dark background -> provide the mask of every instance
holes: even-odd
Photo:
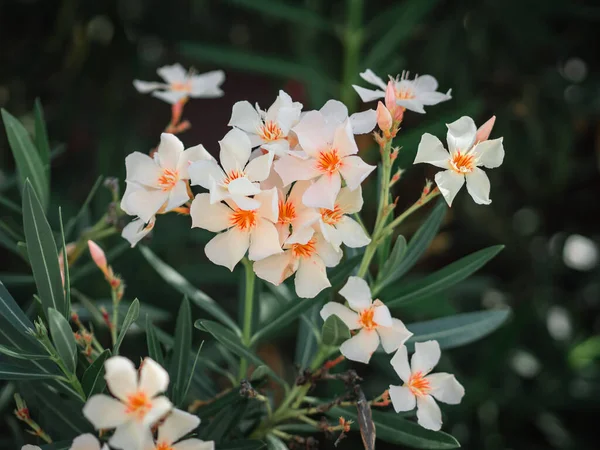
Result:
[[[75,214],[99,175],[124,177],[124,159],[127,153],[152,149],[171,115],[168,105],[133,90],[132,79],[157,80],[156,67],[177,62],[203,70],[225,69],[224,98],[191,101],[184,110],[193,128],[180,136],[187,147],[201,143],[214,153],[225,131],[233,102],[245,99],[268,107],[281,87],[308,108],[320,107],[328,98],[344,99],[352,111],[362,106],[349,86],[367,66],[382,75],[408,71],[435,75],[443,91],[452,87],[453,100],[427,109],[427,115],[408,114],[398,138],[401,166],[409,168],[422,132],[444,135],[444,123],[469,114],[480,124],[492,115],[498,116],[492,137],[504,136],[505,163],[490,173],[493,203],[486,207],[475,205],[465,191],[459,194],[439,236],[411,276],[430,271],[481,248],[500,243],[507,248],[482,270],[453,290],[404,312],[412,320],[509,305],[515,310],[510,323],[485,340],[449,352],[447,362],[468,391],[461,406],[445,408],[445,428],[468,449],[598,449],[600,325],[600,285],[598,276],[600,132],[600,80],[598,73],[600,10],[595,1],[506,0],[502,1],[449,0],[365,1],[356,27],[348,27],[348,11],[360,1],[180,1],[133,0],[111,1],[0,0],[0,105],[33,127],[32,105],[36,96],[42,99],[53,145],[51,223],[55,223],[59,204],[67,217]],[[235,313],[239,274],[208,264],[202,251],[207,235],[189,231],[188,218],[172,215],[160,217],[150,246],[158,255]],[[112,263],[127,281],[127,296],[159,308],[172,317],[179,304],[179,297],[145,262],[137,250],[129,250]],[[0,249],[0,278],[20,302],[28,304],[34,289],[26,276],[29,268],[21,259]],[[411,204],[434,169],[415,166],[396,187],[400,209]],[[0,195],[19,201],[11,176],[15,167],[3,133],[0,137]],[[93,270],[76,281],[76,287],[90,297],[101,299],[109,294],[100,274]],[[0,396],[2,437],[18,433],[9,396]],[[91,225],[105,212],[110,196],[103,189],[93,200],[86,222]],[[288,337],[292,347],[260,349],[275,364],[292,361],[293,331]],[[365,184],[365,216],[373,218],[373,178]],[[376,161],[377,154],[366,137],[360,141],[365,160]],[[0,204],[0,219],[19,226],[19,219]],[[128,342],[131,354],[144,353],[142,338]],[[401,231],[411,235],[424,216],[409,221]],[[102,243],[105,248],[125,247],[117,236]],[[362,36],[362,44],[353,60],[352,41]],[[172,331],[172,320],[157,320],[166,331]],[[580,248],[573,249],[573,235],[584,237]],[[342,446],[359,445],[348,440]]]

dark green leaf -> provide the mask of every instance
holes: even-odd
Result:
[[[253,370],[251,377],[251,381],[257,381],[266,376],[269,374],[269,368],[266,366],[262,365],[257,367]]]
[[[61,376],[41,371],[37,372],[30,369],[26,369],[19,366],[4,363],[0,363],[0,380],[39,380],[57,378]]]
[[[181,396],[184,400],[186,399],[190,389],[192,381],[193,381],[200,354],[203,346],[204,345],[204,341],[203,340],[201,344],[199,347],[195,358],[183,392]]]
[[[139,300],[136,298],[131,304],[123,322],[123,323],[113,350],[113,355],[118,355],[119,350],[125,336],[130,327],[134,321],[136,321],[139,315],[139,311],[140,307]]]
[[[192,321],[190,304],[188,299],[184,296],[177,318],[175,332],[175,342],[173,348],[169,369],[171,392],[171,399],[176,406],[180,406],[184,399],[182,397],[185,392],[188,377],[189,355],[191,351],[192,341]]]
[[[62,208],[59,207],[59,218],[61,234],[61,239],[63,260],[64,282],[64,292],[67,311],[70,313],[71,304],[70,283],[70,279],[68,257],[66,246],[65,237],[65,233],[63,225],[62,214]]]
[[[288,450],[288,446],[278,437],[272,434],[268,434],[266,437],[266,441],[268,449],[271,450]],[[313,429],[314,431],[314,426]]]
[[[397,238],[391,253],[385,262],[378,275],[377,287],[380,290],[389,284],[394,281],[394,276],[395,268],[398,267],[406,251],[407,247],[406,239],[401,234]]]
[[[216,444],[216,450],[259,450],[264,449],[267,445],[264,441],[258,440],[240,440],[238,441],[234,441]]]
[[[25,352],[19,349],[14,348],[10,348],[0,344],[0,353],[5,355],[16,359],[31,360],[48,359],[50,355],[39,352],[41,353],[34,354]]]
[[[210,422],[208,426],[202,429],[201,428],[200,437],[205,441],[213,440],[219,442],[226,436],[227,436],[229,431],[237,426],[245,410],[248,401],[238,396],[237,402],[220,410]]]
[[[35,142],[42,165],[46,170],[49,175],[50,169],[50,146],[41,101],[37,98],[34,105],[35,127]]]
[[[99,176],[90,191],[84,202],[76,215],[71,218],[67,223],[64,234],[66,240],[68,240],[77,222],[85,212],[90,203],[98,189],[102,183],[103,177]]]
[[[35,281],[32,275],[26,274],[4,273],[0,273],[0,281],[9,286],[26,286],[34,284]]]
[[[322,343],[325,345],[336,347],[351,337],[348,326],[336,315],[331,315],[326,319],[322,329]]]
[[[69,323],[66,318],[53,308],[48,308],[48,321],[53,344],[65,366],[71,373],[75,373],[77,350],[77,346],[73,332]]]
[[[306,8],[287,3],[277,0],[226,0],[231,4],[242,7],[247,9],[256,11],[265,16],[269,16],[298,24],[304,28],[309,27],[313,27],[326,32],[331,32],[333,28],[329,22],[310,10]]]
[[[72,440],[67,440],[69,441],[63,441],[51,444],[42,445],[41,448],[43,450],[70,450],[72,445]]]
[[[296,343],[295,364],[300,369],[309,367],[310,363],[317,351],[319,338],[320,338],[319,327],[322,321],[319,314],[320,310],[320,304],[315,304],[311,309],[301,316],[300,323],[298,330]]]
[[[51,423],[54,428],[60,426],[61,429],[68,431],[69,435],[75,436],[83,433],[92,431],[92,426],[85,418],[81,412],[83,407],[82,400],[71,401],[67,400],[45,386],[36,384],[35,389],[31,389],[32,393],[37,397],[39,405],[40,404],[45,406],[39,410],[39,414],[43,414],[47,422]]]
[[[104,377],[104,364],[106,360],[111,354],[108,349],[102,352],[87,369],[84,373],[81,384],[87,398],[88,398],[95,394],[102,392],[106,384]]]
[[[194,413],[203,419],[210,418],[223,409],[232,404],[240,400],[240,396],[239,389],[233,389],[228,392],[219,396],[210,402],[204,405],[197,409]]]
[[[2,195],[0,195],[0,205],[1,205],[10,210],[18,214],[21,214],[21,209],[19,205],[8,198]]]
[[[146,327],[147,339],[148,355],[155,361],[162,366],[164,366],[164,355],[158,339],[156,335],[156,331],[154,326],[150,320],[150,316],[146,314]]]

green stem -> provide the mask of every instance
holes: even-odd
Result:
[[[118,332],[118,323],[119,301],[116,289],[111,289],[112,301],[113,308],[112,315],[111,337],[113,348],[116,345]]]
[[[246,257],[242,261],[245,271],[245,293],[244,316],[242,335],[242,341],[245,346],[250,346],[251,342],[252,332],[253,304],[255,276],[251,262]],[[243,379],[246,375],[248,364],[246,359],[242,358],[240,362],[239,380]]]
[[[347,19],[343,37],[344,55],[342,82],[340,99],[348,108],[350,112],[354,112],[356,108],[357,96],[352,87],[353,82],[357,76],[359,69],[360,56],[363,38],[362,22],[363,0],[347,0],[346,5]]]

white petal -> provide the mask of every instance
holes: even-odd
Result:
[[[158,436],[157,441],[160,443],[165,443],[169,446],[197,428],[200,423],[200,419],[197,416],[178,409],[173,409],[172,411],[164,422],[158,429]]]
[[[225,78],[224,71],[217,70],[198,75],[193,75],[190,80],[191,86],[191,97],[196,98],[202,97],[203,98],[211,98],[220,97],[224,94],[220,87]]]
[[[276,120],[284,135],[287,135],[292,127],[297,123],[300,117],[300,109],[297,107],[283,107],[279,109]]]
[[[177,168],[179,175],[181,179],[190,179],[189,168],[191,164],[197,161],[203,160],[210,161],[210,160],[214,161],[214,159],[202,144],[186,149],[180,156]]]
[[[164,396],[153,398],[152,403],[152,407],[144,417],[143,422],[146,426],[151,427],[158,421],[167,415],[173,407],[172,403]]]
[[[419,372],[423,375],[428,374],[436,366],[439,361],[441,354],[439,343],[433,340],[415,343],[415,351],[411,360],[411,373],[415,373]]]
[[[333,141],[333,136],[331,133],[331,128],[327,123],[325,117],[318,111],[309,111],[304,116],[299,123],[292,129],[296,134],[303,150],[312,157],[316,157],[320,151]]]
[[[161,190],[153,190],[139,189],[131,192],[128,196],[123,198],[121,205],[122,207],[128,214],[138,216],[145,222],[149,222],[168,201],[169,197],[169,193]]]
[[[136,246],[136,244],[152,231],[155,223],[155,218],[153,217],[147,225],[139,218],[132,221],[124,227],[122,231],[121,236],[125,239],[130,243],[132,248]]]
[[[336,302],[327,302],[322,308],[320,312],[320,316],[324,321],[332,315],[335,315],[343,321],[350,330],[354,330],[359,329],[362,327],[358,321],[359,317],[357,313],[348,308],[341,304]]]
[[[465,182],[465,176],[457,173],[451,170],[447,170],[436,173],[434,178],[437,185],[449,206],[451,206],[455,197]]]
[[[326,173],[318,178],[303,194],[302,201],[306,206],[318,208],[334,209],[337,196],[341,188],[341,179],[339,173],[335,172],[332,174]]]
[[[388,307],[386,306],[377,299],[374,303],[374,312],[373,319],[375,323],[381,326],[386,327],[391,327],[393,324],[391,314]]]
[[[304,245],[309,242],[315,233],[314,229],[311,227],[305,227],[295,231],[287,240],[285,245],[300,244]]]
[[[249,159],[251,152],[251,142],[247,135],[239,129],[235,128],[230,130],[219,143],[220,147],[220,161],[223,168],[228,175],[232,171],[242,171],[245,167]]]
[[[125,160],[127,177],[126,175],[126,181],[133,181],[149,187],[157,187],[158,179],[161,175],[162,171],[151,157],[148,156],[139,152],[133,152],[127,156]]]
[[[280,245],[278,232],[273,223],[263,218],[260,218],[251,233],[249,251],[249,259],[253,261],[261,260],[275,254],[283,252]]]
[[[340,351],[347,359],[368,364],[372,355],[379,345],[379,335],[373,330],[362,329],[360,332],[340,345]]]
[[[149,427],[142,425],[135,421],[130,421],[118,427],[109,441],[109,445],[114,448],[122,450],[142,450],[147,444],[147,443],[152,441],[152,436]]]
[[[323,107],[319,110],[322,115],[326,118],[327,122],[335,123],[337,125],[342,124],[348,117],[348,110],[346,106],[341,102],[337,100],[328,100]]]
[[[129,418],[126,412],[126,405],[113,398],[102,394],[98,394],[89,398],[83,408],[83,414],[88,421],[93,425],[95,429],[105,429],[114,428],[126,422]]]
[[[324,289],[331,286],[327,276],[325,265],[320,257],[316,255],[306,258],[300,259],[295,278],[295,286],[296,294],[302,298],[313,298],[317,295]]]
[[[388,392],[394,409],[397,413],[400,412],[410,411],[414,409],[416,405],[416,399],[415,395],[411,392],[409,388],[402,386],[398,386],[390,385]]]
[[[205,229],[214,232],[218,232],[230,227],[231,225],[230,219],[232,210],[223,204],[219,203],[212,204],[210,201],[210,195],[206,193],[202,194],[197,194],[190,207],[190,214],[192,221],[192,228],[197,227]]]
[[[137,91],[141,93],[148,93],[156,89],[159,89],[169,87],[162,83],[154,82],[150,82],[139,80],[138,81],[137,79],[133,81],[133,84]]]
[[[459,119],[447,125],[448,130],[447,135],[448,148],[451,154],[458,150],[464,153],[471,149],[474,143],[477,130],[475,123],[470,117],[464,116]]]
[[[160,99],[172,105],[187,97],[189,95],[183,91],[159,91],[157,90],[152,92],[152,96]]]
[[[166,391],[169,383],[169,376],[166,370],[152,359],[148,357],[144,359],[140,372],[139,388],[143,390],[149,397],[154,397],[158,394]]]
[[[165,211],[169,211],[186,203],[190,199],[185,181],[179,180],[175,185],[168,193],[168,197],[167,202],[165,206]]]
[[[158,159],[159,163],[162,168],[177,169],[180,157],[184,150],[184,145],[175,135],[168,133],[162,133],[160,143],[157,150]]]
[[[439,407],[431,395],[417,397],[417,417],[419,425],[430,430],[437,431],[441,429],[442,422],[441,411]]]
[[[318,222],[321,216],[315,209],[311,208],[302,208],[297,207],[296,212],[296,217],[291,223],[295,233],[299,230],[303,228],[308,227]]]
[[[350,156],[343,158],[343,164],[340,166],[339,171],[343,177],[349,189],[353,190],[359,187],[360,185],[372,171],[376,169],[376,167],[365,163],[359,156]]]
[[[228,124],[228,126],[233,126],[252,134],[256,134],[259,128],[263,124],[258,113],[254,107],[247,101],[239,101],[234,104],[232,110],[232,114]]]
[[[429,381],[431,389],[431,395],[439,401],[449,404],[459,404],[461,401],[465,393],[465,389],[456,379],[453,374],[445,373],[437,373],[426,376],[426,379]]]
[[[218,265],[221,265],[228,268],[232,271],[236,265],[244,256],[248,250],[250,234],[247,232],[239,231],[236,227],[231,229],[214,237],[205,247],[205,253],[209,260]]]
[[[444,147],[441,141],[436,137],[426,132],[421,138],[418,148],[416,158],[415,156],[414,164],[421,163],[428,163],[441,168],[448,169],[450,156]]]
[[[290,148],[288,140],[281,139],[281,140],[274,141],[266,144],[262,144],[261,149],[267,150],[271,154],[274,156],[282,156],[289,153]]]
[[[438,104],[444,101],[450,100],[452,98],[450,95],[439,92],[422,92],[417,95],[419,100],[423,105],[430,106]]]
[[[344,253],[339,249],[337,249],[324,239],[323,235],[317,232],[315,235],[316,240],[315,247],[316,251],[319,256],[323,261],[326,267],[334,267],[338,265]]]
[[[287,278],[295,272],[291,251],[287,251],[280,254],[276,254],[272,256],[253,263],[253,267],[254,271],[258,277],[275,285],[279,285]]]
[[[361,225],[353,219],[345,215],[336,225],[337,231],[340,233],[343,243],[350,248],[359,248],[368,245],[371,241],[370,237],[366,233]]]
[[[374,129],[377,122],[377,116],[376,111],[371,109],[366,111],[353,114],[350,118],[351,127],[354,134],[363,134],[370,133]]]
[[[338,293],[347,300],[351,308],[356,311],[359,312],[367,308],[371,305],[372,301],[370,289],[366,281],[360,277],[350,276],[344,286]]]
[[[349,155],[353,155],[358,153],[358,148],[354,136],[352,127],[349,120],[346,120],[344,123],[336,127],[334,136],[333,147],[335,149],[338,151],[339,156],[344,157]]]
[[[187,76],[187,72],[180,63],[176,63],[172,65],[167,65],[162,67],[157,70],[158,75],[165,80],[168,84],[176,83],[180,83],[185,81]]]
[[[249,162],[245,170],[247,178],[254,182],[259,182],[265,180],[269,175],[275,154],[269,153],[262,156],[256,158]]]
[[[425,114],[425,110],[424,110],[422,102],[417,97],[412,99],[396,99],[396,105],[400,106],[410,111],[416,112],[421,114]]]
[[[399,319],[392,318],[392,326],[388,327],[378,327],[377,330],[380,336],[382,347],[386,353],[391,353],[395,351],[407,341],[412,335],[412,334]]]
[[[311,183],[310,181],[298,181],[293,185],[288,193],[287,201],[293,204],[297,210],[304,207],[302,201],[302,197],[305,191],[310,187]]]
[[[274,164],[275,171],[278,173],[282,180],[285,187],[295,181],[302,180],[310,180],[320,175],[320,173],[316,168],[314,160],[310,159],[306,160],[290,155],[284,155],[277,160]]]
[[[105,378],[110,392],[116,397],[122,400],[126,400],[129,395],[137,391],[138,385],[138,379],[137,372],[133,363],[127,358],[120,356],[115,356],[108,359],[107,360],[104,365],[105,369]]]
[[[409,364],[408,355],[408,351],[405,345],[401,345],[396,352],[390,361],[391,364],[397,374],[401,380],[405,383],[410,379],[411,373],[411,369]]]
[[[89,434],[84,434],[77,437],[73,440],[70,450],[100,450],[100,444],[97,438],[93,435],[88,433]]]
[[[340,191],[336,203],[342,211],[346,214],[352,214],[358,212],[362,209],[363,205],[362,187],[358,186],[355,190],[351,190],[347,187],[343,187]]]
[[[21,447],[21,450],[43,450],[40,447],[28,444]]]
[[[489,198],[490,190],[490,182],[488,177],[484,171],[477,167],[473,171],[465,176],[467,186],[467,190],[475,202],[475,203],[480,204],[487,205],[491,203],[491,199]]]
[[[260,202],[260,206],[258,209],[258,215],[274,223],[278,221],[279,208],[278,205],[279,196],[276,188],[272,188],[268,190],[263,190],[254,197],[254,200]]]
[[[232,196],[250,196],[258,194],[261,192],[260,187],[258,183],[252,183],[249,179],[245,177],[241,177],[233,180],[227,185],[227,189]]]
[[[244,196],[236,195],[232,195],[231,198],[237,207],[244,210],[255,210],[261,207],[261,203],[253,198],[249,198]]]
[[[385,97],[385,90],[372,90],[361,87],[356,85],[352,85],[352,86],[359,96],[363,102],[370,102]]]
[[[503,161],[505,153],[503,146],[503,138],[497,138],[499,139],[488,140],[481,142],[474,146],[471,152],[474,154],[477,159],[477,165],[489,168],[495,168],[500,166]]]
[[[423,75],[415,78],[416,79],[412,82],[416,89],[421,92],[432,92],[437,90],[438,86],[438,82],[433,76],[429,75]]]
[[[339,249],[342,243],[342,238],[341,234],[334,226],[327,224],[320,220],[319,223],[319,229],[325,240],[331,244],[335,249]]]
[[[198,439],[192,438],[194,439],[188,439],[180,442],[173,446],[173,450],[215,450],[215,445],[214,441],[202,441]]]
[[[384,90],[385,92],[386,87],[386,83],[370,69],[366,69],[365,72],[360,73],[360,77],[364,80],[371,84],[372,84]]]
[[[193,185],[199,185],[207,189],[211,189],[211,184],[214,182],[220,183],[226,176],[215,160],[201,160],[193,163],[189,166],[188,170],[192,186]]]

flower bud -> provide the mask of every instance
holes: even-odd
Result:
[[[92,258],[94,262],[103,273],[107,274],[107,266],[108,266],[106,257],[104,252],[96,243],[91,240],[88,240],[88,247]]]
[[[390,136],[390,131],[393,125],[392,117],[389,111],[383,104],[380,100],[379,100],[376,112],[377,119],[377,123],[379,127],[384,133],[386,136]]]
[[[495,123],[496,116],[492,116],[490,119],[481,126],[477,130],[475,142],[481,142],[486,141],[491,133],[492,130]]]
[[[402,121],[405,108],[401,107],[396,104],[396,91],[395,86],[393,81],[389,81],[386,88],[385,97],[385,105],[392,116],[393,122],[398,124]]]

